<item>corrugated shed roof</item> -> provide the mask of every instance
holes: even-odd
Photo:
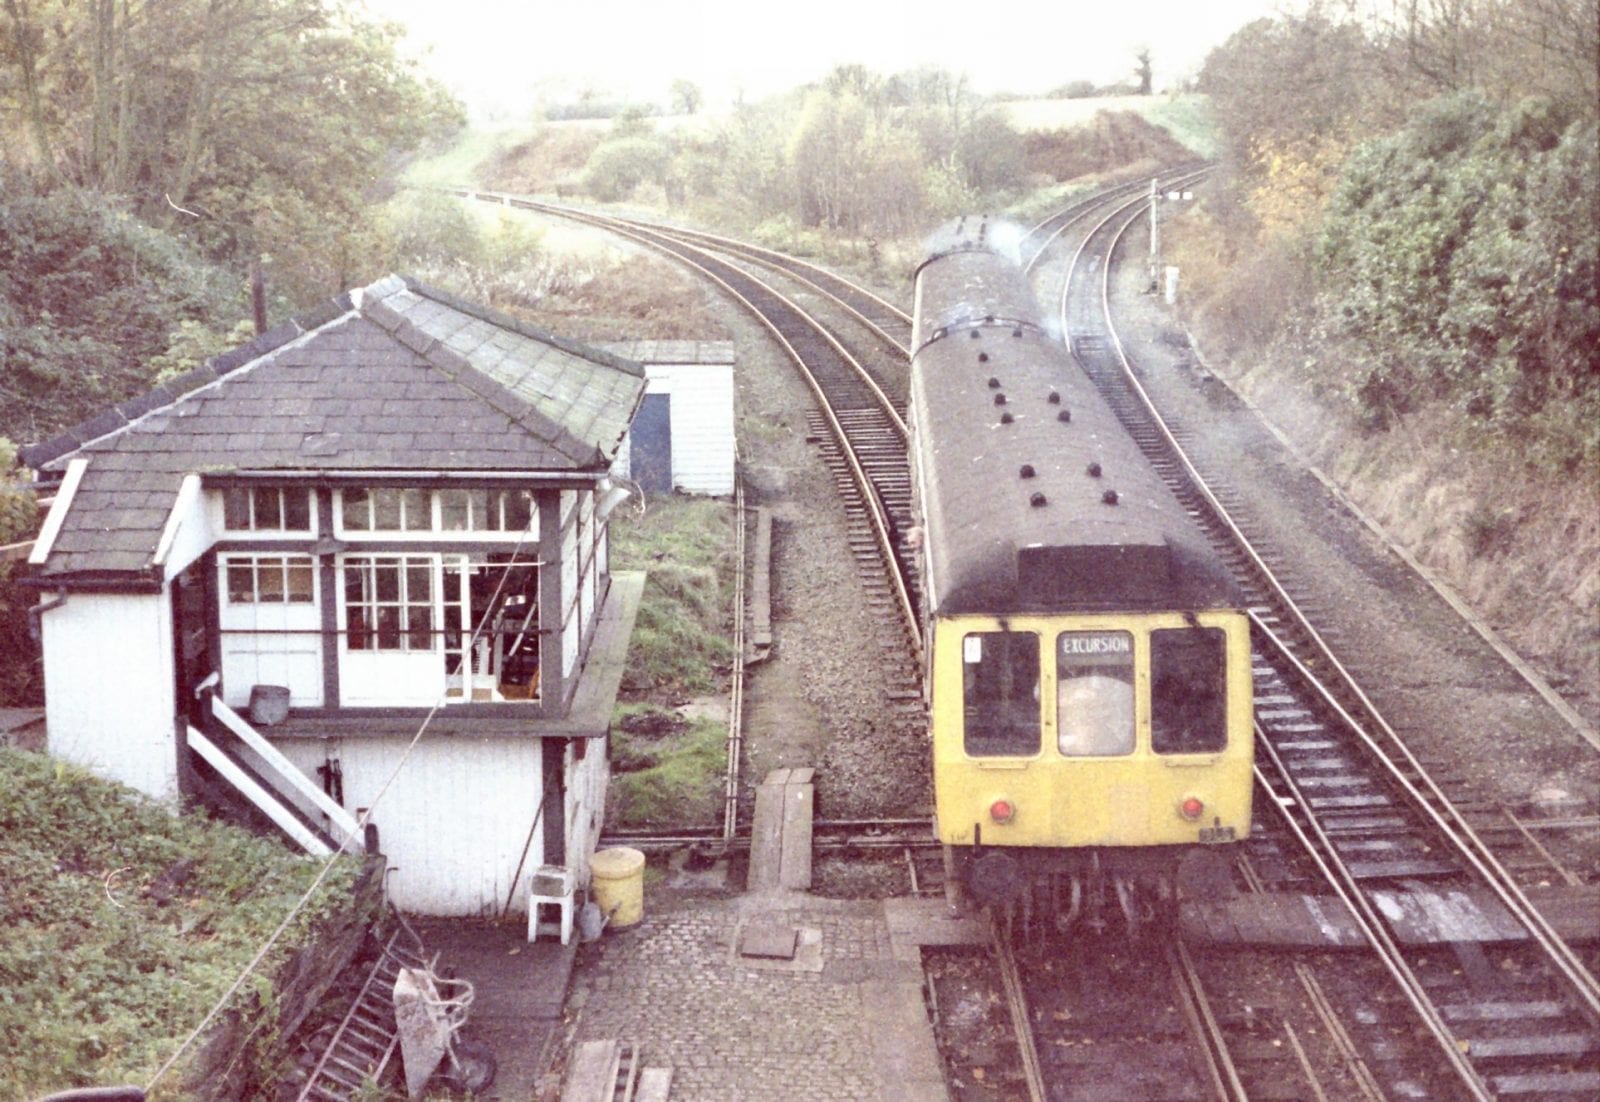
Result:
[[[62,469],[71,458],[87,459],[88,466],[43,570],[46,575],[140,573],[148,567],[185,475],[250,470],[373,470],[600,471],[613,457],[644,390],[638,364],[558,338],[397,277],[390,277],[287,325],[22,454],[24,463],[42,469]]]

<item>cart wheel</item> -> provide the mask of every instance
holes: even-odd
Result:
[[[477,1095],[488,1089],[493,1083],[497,1070],[497,1062],[492,1049],[487,1044],[470,1038],[458,1037],[453,1047],[453,1059],[448,1058],[440,1074],[442,1079],[450,1088],[472,1095]]]

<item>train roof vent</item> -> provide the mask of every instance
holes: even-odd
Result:
[[[1035,492],[1030,495],[1029,502],[1031,507],[1037,508],[1041,508],[1047,505],[1048,501],[1045,494],[1041,492]]]
[[[1030,464],[1023,464],[1020,469],[1019,474],[1022,479],[1033,479],[1036,475],[1035,468]]]
[[[1058,421],[1064,423],[1070,423],[1071,419],[1071,413],[1069,409],[1063,408],[1058,412],[1057,417]]]
[[[1005,405],[1007,401],[1005,394],[1002,392],[997,392],[994,396],[994,404],[997,406]]]
[[[1010,411],[1006,411],[1001,413],[1000,424],[1010,424],[1014,422],[1014,417]]]
[[[1055,390],[1051,390],[1047,397],[1047,403],[1054,405],[1059,405],[1061,402],[1061,396],[1059,392]]]
[[[1000,389],[1001,384],[997,377],[991,376],[987,382],[987,386],[991,389]]]
[[[1118,504],[1119,500],[1119,495],[1115,489],[1107,489],[1102,496],[1102,502],[1108,505],[1114,506]]]
[[[1091,462],[1086,469],[1086,473],[1092,478],[1099,478],[1102,474],[1102,470],[1101,465],[1097,462]]]
[[[987,352],[980,352],[978,355],[978,362],[985,363],[989,361],[989,356]]]

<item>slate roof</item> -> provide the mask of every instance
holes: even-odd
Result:
[[[25,465],[60,472],[75,458],[87,459],[87,468],[42,571],[45,577],[144,575],[186,474],[262,470],[401,470],[603,472],[614,457],[644,391],[643,370],[637,363],[570,341],[401,277],[392,276],[334,301],[321,311],[279,327],[207,364],[22,453]]]
[[[734,342],[725,340],[648,339],[643,340],[598,342],[597,347],[640,364],[675,365],[732,365],[736,363]]]

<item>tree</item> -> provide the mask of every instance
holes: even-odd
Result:
[[[1139,80],[1138,94],[1147,96],[1152,94],[1153,88],[1153,73],[1152,54],[1149,46],[1142,46],[1135,54],[1136,65],[1135,72]]]
[[[687,115],[696,114],[703,101],[702,92],[698,85],[687,79],[681,78],[674,81],[671,86],[671,102],[676,113]]]
[[[395,53],[399,28],[368,21],[327,0],[179,0],[137,5],[125,0],[3,0],[10,25],[0,55],[0,119],[10,110],[27,121],[39,171],[81,186],[126,197],[134,212],[198,241],[210,254],[242,268],[260,256],[270,256],[273,280],[299,303],[321,298],[361,275],[357,244],[368,230],[373,197],[392,155],[460,123],[460,107]]]

